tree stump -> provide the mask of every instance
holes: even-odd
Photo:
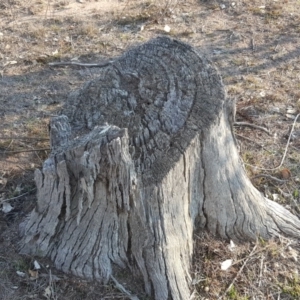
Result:
[[[107,282],[113,274],[115,266],[129,270],[133,275],[143,279],[146,293],[158,300],[171,299],[189,299],[191,278],[189,273],[193,249],[193,229],[205,229],[223,238],[237,240],[255,239],[260,236],[266,239],[276,235],[299,236],[300,224],[298,219],[281,206],[265,198],[252,185],[246,175],[239,157],[232,128],[236,106],[226,95],[220,75],[210,61],[189,45],[166,37],[159,37],[129,51],[106,67],[102,68],[98,78],[85,84],[81,89],[71,94],[62,115],[51,120],[50,131],[52,152],[41,170],[35,170],[38,204],[26,221],[21,253],[50,257],[57,268],[87,278]]]

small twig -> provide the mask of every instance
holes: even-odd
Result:
[[[49,296],[52,298],[50,299],[57,300],[58,298],[55,294],[55,284],[52,278],[52,273],[50,268],[49,273],[49,286],[48,286],[50,290],[51,294]],[[43,295],[46,296],[48,299],[47,295]]]
[[[0,151],[0,154],[15,153],[29,152],[42,151],[47,151],[52,149],[50,148],[40,148],[42,149],[37,149],[25,150],[9,151]]]
[[[263,270],[263,265],[264,257],[262,254],[260,268],[259,281],[258,285],[260,288],[261,284]]]
[[[244,163],[244,164],[255,168],[261,170],[269,171],[273,171],[278,169],[282,166],[286,156],[289,144],[290,144],[291,137],[294,130],[295,125],[297,120],[300,115],[300,112],[295,118],[295,119],[292,126],[291,132],[290,132],[289,136],[285,149],[284,154],[280,163],[277,167],[269,169],[263,168],[258,167],[250,164]]]
[[[264,177],[270,179],[279,183],[285,183],[289,180],[282,180],[270,175],[266,174],[259,174],[251,178],[252,179],[261,178],[259,177]]]
[[[235,136],[239,137],[248,141],[252,143],[253,141],[253,139],[251,139],[242,135],[241,135],[234,133]],[[256,142],[254,140],[254,143],[261,147],[264,147],[262,146]]]
[[[251,38],[251,45],[252,51],[255,51],[256,49],[255,41],[254,38]]]
[[[1,137],[0,135],[0,140],[32,140],[45,141],[50,139],[48,138],[38,138],[22,137]]]
[[[13,140],[11,140],[9,144],[6,148],[7,149],[9,149],[12,144],[13,144]],[[6,152],[7,152],[7,150],[3,151]]]
[[[68,65],[88,67],[100,67],[100,68],[109,66],[110,65],[114,62],[112,61],[110,61],[106,63],[89,63],[71,62],[56,62],[48,63],[49,66],[68,66]]]
[[[196,297],[198,296],[198,294],[195,289],[194,289],[192,293],[189,298],[189,300],[193,300],[197,298]]]
[[[252,139],[249,138],[242,135],[240,135],[235,133],[234,135],[241,138],[246,140],[252,143],[256,143],[255,144],[269,153],[272,153],[262,145],[261,145]]]
[[[48,0],[47,3],[45,14],[44,18],[46,19],[47,17],[48,10],[50,6],[50,0]]]
[[[270,135],[270,132],[267,128],[253,124],[245,122],[234,122],[234,126],[243,126],[250,127],[261,130],[265,132]]]
[[[13,200],[15,200],[24,196],[36,190],[38,188],[35,188],[31,190],[18,196],[11,198],[5,199],[0,201],[1,203]]]
[[[31,148],[33,151],[34,149],[31,145],[27,144],[24,144],[24,142],[20,141],[19,140],[19,144],[22,146],[24,146],[24,148],[27,147]],[[35,155],[36,155],[40,162],[40,163],[44,163],[43,162],[39,155],[38,156],[38,151],[34,151]]]
[[[223,294],[223,295],[218,298],[218,300],[223,299],[229,291],[239,276],[242,272],[244,268],[249,260],[253,255],[257,247],[257,243],[253,248],[247,259],[245,261],[240,269],[234,278],[231,283]]]
[[[136,296],[135,295],[131,295],[131,293],[125,289],[123,285],[121,284],[111,275],[110,277],[114,283],[116,288],[126,295],[130,300],[138,300],[140,299]]]
[[[233,34],[232,32],[229,38],[229,43],[232,44],[232,40]]]

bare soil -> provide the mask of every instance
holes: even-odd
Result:
[[[69,92],[80,87],[83,83],[97,77],[97,68],[77,67],[49,67],[48,62],[68,61],[101,63],[119,55],[129,48],[159,35],[168,35],[191,44],[209,56],[219,69],[228,93],[237,103],[237,121],[250,123],[268,129],[269,133],[253,127],[236,126],[236,134],[239,144],[241,158],[253,183],[265,196],[277,201],[299,216],[300,164],[300,118],[294,122],[300,110],[300,0],[272,1],[254,1],[146,0],[87,0],[83,1],[67,0],[1,0],[0,5],[0,197],[2,208],[0,215],[0,299],[127,299],[126,295],[117,289],[113,281],[107,285],[88,282],[59,272],[48,261],[33,257],[26,257],[18,255],[18,225],[35,206],[34,168],[40,168],[49,153],[48,123],[51,116],[59,114]],[[195,235],[194,280],[194,299],[293,299],[300,299],[299,264],[298,260],[299,242],[287,239],[269,241],[258,240],[256,244],[246,243],[229,250],[229,241],[220,241],[204,233]],[[147,299],[139,287],[128,282],[128,289],[139,294],[140,299]],[[228,259],[233,259],[233,265],[226,271],[221,270],[220,263]],[[35,273],[34,266],[36,259],[42,268]],[[13,208],[10,212],[5,212],[9,205]]]

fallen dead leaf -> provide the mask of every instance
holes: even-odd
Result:
[[[30,279],[34,280],[32,279],[37,279],[39,276],[39,274],[37,270],[30,270],[29,268],[28,272],[30,276]]]
[[[13,210],[13,207],[9,204],[11,203],[5,202],[2,204],[2,210],[4,213],[8,213]]]
[[[16,271],[17,275],[21,277],[25,277],[26,274],[25,273],[20,271]]]
[[[234,251],[234,249],[236,246],[232,240],[230,240],[230,245],[229,243],[228,248],[230,251]]]
[[[171,31],[171,28],[167,25],[164,26],[164,31],[168,33]]]
[[[280,171],[281,175],[282,178],[285,179],[285,180],[290,178],[291,177],[291,173],[289,169],[285,168]]]
[[[34,263],[34,269],[37,270],[41,269],[41,267],[39,263],[35,260]]]
[[[229,259],[224,261],[221,263],[221,270],[225,271],[226,270],[231,266],[233,261],[231,260],[233,259]]]

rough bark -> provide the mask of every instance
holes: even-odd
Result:
[[[226,96],[220,75],[207,59],[189,45],[162,36],[129,51],[102,70],[101,75],[70,96],[63,115],[52,120],[51,126],[51,140],[53,151],[41,170],[36,170],[35,176],[38,192],[38,204],[24,225],[24,235],[21,252],[51,257],[57,268],[87,278],[108,282],[115,266],[128,269],[135,275],[143,278],[146,292],[156,299],[189,299],[190,276],[189,271],[193,250],[193,230],[197,228],[206,229],[222,237],[237,240],[255,239],[259,235],[265,238],[281,234],[299,236],[300,224],[298,219],[281,206],[264,198],[252,185],[245,173],[239,158],[232,129],[235,106]]]

